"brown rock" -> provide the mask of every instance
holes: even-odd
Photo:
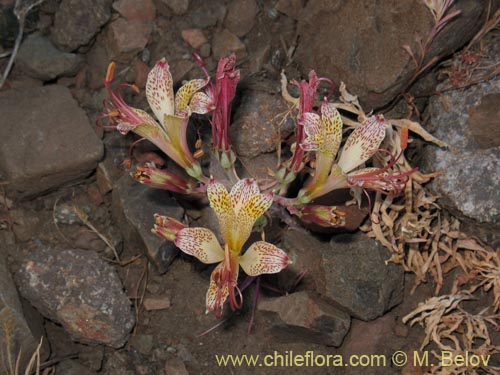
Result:
[[[174,83],[179,83],[184,79],[185,79],[189,72],[193,69],[195,65],[194,64],[191,60],[180,60],[176,61],[172,61],[171,65],[171,69],[172,77]]]
[[[255,17],[258,11],[257,3],[253,0],[233,0],[229,6],[227,15],[224,23],[226,27],[236,35],[236,36],[241,37],[245,36],[251,30],[254,25],[255,21]]]
[[[383,106],[402,90],[412,77],[415,68],[409,56],[401,46],[409,44],[418,49],[414,41],[417,34],[425,38],[431,29],[434,21],[430,12],[423,2],[416,3],[412,0],[405,0],[394,2],[380,2],[376,0],[358,1],[348,1],[310,0],[302,12],[298,25],[300,40],[295,58],[302,66],[305,74],[311,69],[315,69],[319,75],[329,77],[337,83],[344,81],[351,93],[358,95],[366,111]],[[486,11],[487,3],[470,0],[463,0],[456,4],[463,12],[445,27],[433,43],[429,55],[429,59],[435,55],[446,56],[468,41],[482,25],[481,19]]]
[[[168,297],[164,296],[165,297],[146,297],[143,302],[144,306],[144,307],[147,311],[168,309],[171,305],[170,300]]]
[[[112,50],[119,61],[126,62],[128,61],[138,53],[144,49],[148,42],[152,29],[152,24],[148,22],[138,21],[139,20],[128,21],[122,18],[120,18],[110,24],[109,29],[109,37]]]
[[[201,48],[204,44],[208,42],[208,41],[203,32],[201,29],[184,29],[186,30],[182,30],[181,35],[184,41],[189,44],[192,48],[197,49]]]
[[[271,315],[271,334],[280,341],[289,342],[308,342],[332,346],[340,346],[350,327],[350,316],[322,300],[310,292],[302,291],[278,298],[270,299],[260,299],[258,307],[260,312],[272,313],[277,314],[277,317]]]
[[[188,12],[189,4],[189,0],[159,0],[164,4],[176,15],[183,15]]]
[[[292,18],[296,20],[298,20],[300,16],[300,14],[304,6],[304,0],[280,0],[276,3],[275,7],[279,12],[283,13]]]
[[[120,15],[128,20],[149,21],[154,21],[156,14],[156,8],[152,0],[118,0],[113,3],[113,8],[120,13]]]
[[[172,358],[174,359],[169,359],[165,364],[165,375],[189,375],[184,363],[181,359],[177,358]]]
[[[103,153],[103,146],[90,125],[86,114],[77,104],[66,87],[55,85],[47,86],[19,91],[11,90],[0,96],[0,107],[2,111],[0,122],[0,169],[8,181],[7,192],[20,197],[26,197],[47,191],[68,182],[84,177],[94,170]]]
[[[234,120],[231,126],[230,136],[235,150],[238,155],[251,158],[261,154],[275,151],[278,140],[278,131],[273,121],[277,113],[286,111],[287,108],[280,96],[260,91],[245,91],[243,95],[242,103],[237,110]]]
[[[151,70],[151,68],[146,64],[137,58],[133,63],[133,67],[135,75],[134,80],[135,85],[139,87],[140,88],[144,88],[146,87],[147,79],[148,75]]]
[[[238,60],[246,57],[247,53],[246,48],[242,41],[235,35],[228,30],[224,29],[214,35],[212,44],[213,54],[216,59],[220,59],[222,57],[228,56],[231,52],[235,53]]]
[[[469,109],[469,118],[467,122],[467,125],[475,140],[481,149],[486,149],[500,146],[500,92],[483,96],[478,105]]]
[[[110,6],[112,0],[63,0],[60,4],[55,15],[54,25],[51,31],[52,40],[59,48],[65,51],[72,51],[82,46],[87,45],[109,19],[111,15]]]

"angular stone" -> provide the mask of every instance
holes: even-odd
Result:
[[[496,244],[500,244],[500,145],[497,137],[499,124],[498,114],[499,108],[497,100],[500,96],[500,77],[496,76],[490,80],[463,89],[447,91],[440,97],[431,97],[428,109],[428,128],[434,135],[451,146],[447,149],[441,149],[431,145],[427,148],[425,156],[425,167],[429,170],[441,170],[447,173],[433,180],[431,187],[442,197],[441,204],[468,223],[463,228]],[[495,63],[500,57],[500,47],[494,40],[484,48],[489,48],[489,57],[484,66]],[[443,102],[448,103],[444,109]],[[438,86],[438,90],[443,86]]]
[[[25,318],[16,288],[7,267],[4,256],[0,252],[0,368],[4,369],[9,368],[7,360],[8,356],[12,358],[17,358],[17,354],[21,353],[20,364],[21,373],[24,373],[24,369],[28,363],[32,354],[34,353],[40,340],[40,337],[35,338],[29,327]],[[10,338],[8,343],[6,330],[8,330]],[[10,353],[7,352],[9,347]]]
[[[72,51],[82,46],[87,45],[109,19],[111,15],[111,0],[62,0],[55,15],[54,25],[51,31],[52,41],[61,49],[67,51]]]
[[[414,50],[418,49],[414,41],[417,34],[425,38],[432,28],[434,22],[431,13],[424,3],[411,0],[405,0],[394,2],[379,2],[378,0],[350,1],[311,0],[307,2],[298,23],[298,33],[301,39],[294,59],[303,67],[304,75],[314,68],[318,74],[332,79],[337,85],[341,81],[345,82],[350,92],[358,96],[366,111],[383,106],[402,90],[414,73],[415,68],[408,53],[401,46],[410,44]],[[482,25],[488,6],[487,2],[479,2],[475,0],[461,0],[452,9],[460,8],[463,12],[448,24],[441,32],[432,44],[428,55],[429,59],[436,55],[446,56],[460,47],[473,37]]]
[[[275,151],[278,138],[276,125],[273,121],[276,115],[287,110],[287,108],[280,96],[258,91],[247,91],[242,94],[243,99],[241,105],[237,108],[235,117],[231,126],[231,130],[230,134],[233,145],[237,154],[246,157],[254,157],[260,154]]]
[[[113,3],[113,7],[120,15],[128,20],[153,21],[156,15],[156,8],[152,0],[118,0]]]
[[[175,15],[182,15],[186,13],[187,13],[189,6],[189,0],[161,0],[161,2],[165,4]]]
[[[203,32],[201,29],[184,29],[186,30],[182,30],[181,35],[184,41],[189,44],[192,48],[197,49],[201,48],[208,41]]]
[[[218,22],[222,23],[226,14],[227,10],[226,6],[220,3],[216,6],[212,6],[209,2],[202,2],[201,4],[190,12],[190,17],[192,21],[192,25],[198,28],[204,29],[211,27],[216,26]]]
[[[236,54],[236,58],[240,60],[246,57],[247,53],[246,48],[243,42],[235,35],[228,30],[224,29],[213,36],[212,49],[213,47],[213,54],[216,59],[227,56],[233,52]]]
[[[120,280],[114,268],[100,258],[96,253],[79,249],[58,250],[43,248],[29,255],[15,276],[21,294],[46,317],[62,325],[75,341],[92,344],[103,344],[117,348],[123,346],[128,339],[135,320],[131,307],[131,303],[124,293]]]
[[[169,358],[165,364],[164,371],[165,369],[165,375],[189,375],[189,372],[188,372],[184,363],[181,359],[177,358],[173,357],[175,358],[170,359]]]
[[[271,316],[272,328],[271,326],[271,334],[280,341],[289,342],[307,342],[331,346],[340,346],[345,336],[349,330],[351,320],[348,314],[334,307],[312,293],[307,291],[301,291],[277,298],[260,300],[258,307],[260,313],[266,312],[273,313],[278,316]]]
[[[118,60],[123,62],[127,62],[138,53],[145,48],[149,40],[150,35],[152,31],[152,24],[149,22],[145,22],[137,20],[128,21],[120,17],[109,25],[109,34],[111,48]]]
[[[224,23],[226,27],[236,35],[236,36],[241,37],[245,36],[251,30],[255,23],[255,17],[258,11],[258,7],[255,0],[233,0],[230,4],[228,8],[228,12]]]
[[[402,267],[393,263],[385,264],[390,257],[386,249],[376,241],[367,237],[363,233],[334,235],[330,241],[322,241],[312,236],[294,230],[286,232],[279,247],[287,252],[293,263],[281,272],[278,276],[284,285],[289,285],[302,271],[309,270],[302,282],[306,290],[313,290],[326,300],[331,302],[347,311],[353,317],[367,321],[372,320],[382,315],[402,301],[404,281]]]
[[[86,114],[77,104],[66,87],[54,85],[24,90],[10,90],[0,97],[0,106],[2,113],[0,120],[0,172],[8,182],[7,190],[10,194],[20,197],[25,197],[44,192],[71,181],[84,177],[94,170],[103,154],[102,143],[91,128]]]
[[[166,241],[150,232],[154,225],[154,214],[156,213],[172,217],[179,220],[183,217],[184,209],[178,205],[177,201],[164,190],[154,189],[146,185],[142,185],[134,180],[128,175],[124,175],[116,183],[113,193],[113,216],[120,228],[126,246],[138,249],[143,249],[148,258],[155,266],[159,273],[163,273],[167,271],[169,265],[173,260],[177,254],[178,250],[172,242]]]
[[[24,40],[19,50],[16,61],[16,66],[31,77],[43,80],[51,80],[61,76],[70,76],[75,75],[82,66],[84,62],[83,57],[77,54],[59,51],[48,38],[33,33]]]
[[[95,375],[96,373],[74,360],[68,359],[61,361],[57,366],[57,371],[62,374],[69,375]]]

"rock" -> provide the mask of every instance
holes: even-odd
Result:
[[[217,32],[213,37],[212,47],[213,51],[214,58],[218,60],[222,57],[228,56],[230,53],[235,52],[237,60],[241,60],[247,56],[246,48],[242,41],[235,35],[225,28],[224,30]]]
[[[171,305],[170,300],[168,297],[164,296],[165,297],[146,297],[144,300],[144,307],[147,311],[160,310],[168,309]]]
[[[152,0],[118,0],[113,3],[113,8],[123,17],[128,20],[149,21],[154,21],[156,14],[156,8]]]
[[[125,246],[144,250],[148,258],[155,266],[159,273],[164,273],[177,254],[178,250],[172,242],[166,241],[155,235],[151,231],[154,225],[154,214],[157,213],[172,217],[178,220],[182,218],[184,211],[178,204],[176,200],[163,190],[155,189],[137,182],[127,175],[125,175],[118,180],[113,191],[113,217],[120,228],[124,241]]]
[[[298,23],[299,44],[294,58],[303,68],[304,75],[314,68],[318,74],[334,80],[337,88],[340,81],[345,82],[349,91],[358,96],[366,111],[383,106],[402,90],[414,73],[415,68],[408,53],[401,46],[410,44],[414,50],[418,49],[414,41],[417,34],[425,39],[432,28],[434,21],[431,13],[424,3],[407,0],[395,2],[380,2],[376,0],[358,1],[342,1],[312,0],[307,2]],[[448,55],[463,45],[474,36],[481,26],[488,7],[487,3],[473,0],[457,1],[453,9],[460,8],[463,12],[445,27],[431,46],[428,58],[438,55],[442,57]]]
[[[211,54],[211,45],[208,43],[205,44],[200,47],[200,48],[199,52],[201,57],[206,58],[210,56]]]
[[[184,41],[189,44],[192,48],[196,49],[200,49],[203,45],[207,43],[208,41],[203,32],[201,29],[184,29],[186,30],[182,30],[181,35]]]
[[[254,157],[263,153],[273,152],[279,139],[277,125],[273,122],[277,114],[287,110],[286,106],[279,95],[272,95],[266,92],[258,91],[247,91],[242,93],[242,103],[237,109],[231,128],[230,136],[235,150],[238,155],[246,157]]]
[[[2,108],[2,116],[0,120],[0,172],[9,183],[7,187],[8,193],[20,197],[27,197],[50,190],[61,185],[87,176],[96,166],[103,153],[103,145],[91,128],[85,112],[79,107],[67,88],[55,84],[26,90],[11,90],[0,96],[0,108]]]
[[[15,359],[19,353],[21,353],[20,362],[20,373],[24,373],[24,369],[27,365],[32,355],[35,352],[41,337],[35,337],[31,331],[23,314],[22,306],[15,286],[7,267],[3,253],[0,250],[0,368],[9,368],[7,360],[8,356]],[[7,335],[7,329],[10,339],[6,339]]]
[[[202,3],[190,12],[190,17],[192,21],[192,25],[198,28],[204,29],[211,27],[216,26],[218,22],[222,23],[227,12],[227,8],[222,4],[218,4],[218,6],[214,6],[209,3],[211,2],[200,2]]]
[[[497,103],[500,103],[500,93],[484,95],[481,99],[479,104],[471,108],[468,113],[469,117],[467,124],[469,130],[480,149],[488,149],[500,146],[500,108]]]
[[[172,78],[174,83],[179,83],[184,79],[185,79],[188,74],[195,66],[195,65],[192,60],[178,60],[176,61],[172,61],[171,64],[171,68]]]
[[[450,149],[440,149],[430,145],[425,155],[425,168],[429,170],[444,170],[446,174],[435,179],[430,186],[442,197],[441,204],[468,223],[463,229],[483,237],[489,242],[500,244],[500,146],[498,135],[500,125],[498,103],[500,96],[500,77],[462,89],[444,92],[441,97],[432,97],[428,106],[429,129],[433,135],[447,143]],[[500,47],[497,52],[491,59],[496,62],[500,56]],[[447,108],[443,108],[443,99],[447,104]]]
[[[117,60],[123,62],[128,62],[136,55],[145,48],[149,40],[150,35],[152,31],[152,24],[149,22],[145,22],[137,20],[128,21],[122,18],[118,18],[109,25],[109,34],[111,48]]]
[[[62,325],[75,341],[92,344],[103,344],[116,348],[122,347],[128,339],[130,331],[135,324],[130,302],[123,291],[122,286],[115,269],[105,262],[95,253],[79,249],[57,250],[46,248],[41,248],[26,257],[26,260],[17,272],[15,278],[21,294],[46,317]]]
[[[20,48],[17,57],[16,66],[31,77],[47,81],[62,76],[68,76],[75,75],[82,66],[84,62],[82,56],[72,53],[62,52],[55,48],[51,41],[47,38],[36,34],[32,34],[25,39]]]
[[[165,375],[189,375],[184,363],[181,359],[175,358],[173,358],[166,361],[164,369],[165,371]]]
[[[109,19],[111,15],[110,5],[112,0],[62,0],[55,15],[54,25],[51,31],[52,41],[61,49],[65,51],[72,51],[82,46],[87,45]]]
[[[163,3],[176,15],[183,15],[188,12],[189,4],[189,0],[159,0]]]
[[[57,365],[57,371],[62,374],[69,375],[95,375],[96,373],[74,360],[68,359],[66,359],[62,361]]]
[[[16,17],[13,12],[13,3],[11,4],[6,4],[0,5],[0,47],[9,48],[13,46],[18,32],[18,23]]]
[[[391,355],[399,350],[404,350],[406,342],[394,336],[394,330],[396,319],[392,314],[388,314],[371,322],[365,322],[353,320],[350,331],[345,339],[341,349],[341,352],[344,358],[354,355],[379,356],[385,356],[386,360],[386,366],[381,361],[380,366],[370,366],[370,374],[377,375],[392,375],[401,374],[399,367],[391,366]],[[343,375],[355,375],[359,374],[359,368],[351,366],[344,369]]]
[[[249,33],[255,23],[255,17],[258,12],[258,8],[257,4],[255,0],[233,0],[230,4],[228,8],[228,12],[224,23],[227,28],[234,33],[237,37],[242,37]]]
[[[275,6],[276,9],[280,12],[296,20],[300,19],[300,14],[304,6],[304,0],[278,0],[278,1]]]
[[[285,296],[271,299],[260,299],[258,307],[260,313],[272,313],[277,314],[278,319],[271,317],[272,325],[271,334],[280,341],[289,342],[307,342],[331,346],[340,346],[350,327],[350,319],[349,315],[336,308],[309,292],[302,291]]]
[[[323,298],[341,307],[353,317],[367,321],[372,320],[382,315],[402,301],[404,284],[402,267],[392,263],[384,264],[390,257],[386,249],[376,241],[367,237],[363,233],[334,235],[329,242],[321,241],[310,235],[295,231],[287,231],[284,236],[280,248],[286,251],[293,263],[280,273],[278,277],[284,285],[291,285],[299,273],[307,270],[308,272],[302,282],[306,290],[312,290],[318,293]]]
[[[147,64],[138,59],[136,59],[132,64],[134,72],[134,82],[139,88],[144,89],[146,86],[147,81],[147,77],[151,69]]]
[[[151,352],[153,348],[153,337],[152,335],[142,334],[135,334],[130,340],[129,345],[140,353],[145,355],[149,355]]]

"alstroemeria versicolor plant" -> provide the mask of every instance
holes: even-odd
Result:
[[[218,217],[223,243],[219,243],[215,234],[206,228],[190,228],[174,219],[156,214],[155,234],[174,242],[184,252],[207,264],[218,263],[212,274],[206,302],[207,312],[215,310],[220,314],[227,300],[232,310],[242,307],[242,295],[238,283],[239,266],[249,276],[254,277],[263,274],[280,272],[288,263],[288,257],[282,250],[265,241],[256,242],[244,249],[256,220],[274,204],[283,206],[304,223],[312,223],[325,227],[343,227],[347,215],[336,207],[314,203],[319,198],[336,189],[350,189],[359,202],[362,193],[370,190],[393,197],[402,192],[415,169],[408,168],[403,153],[409,140],[406,128],[396,129],[380,115],[366,116],[353,96],[344,91],[340,103],[329,102],[334,87],[329,79],[318,77],[313,70],[309,75],[309,81],[293,82],[300,90],[300,98],[292,98],[286,91],[282,94],[297,110],[295,141],[291,156],[274,172],[275,182],[261,189],[255,180],[239,179],[235,168],[236,158],[229,138],[231,107],[240,77],[234,54],[220,60],[213,81],[200,58],[195,56],[205,74],[205,78],[187,81],[174,95],[173,83],[168,63],[162,58],[149,73],[146,88],[146,97],[156,119],[146,111],[128,106],[119,91],[126,86],[138,91],[134,85],[121,84],[116,92],[111,89],[115,64],[110,65],[104,84],[110,94],[110,100],[106,101],[104,115],[112,124],[105,127],[115,128],[123,134],[132,132],[152,142],[187,173],[182,175],[149,163],[137,166],[131,174],[133,178],[144,184],[182,194],[206,192],[211,205]],[[186,132],[192,113],[210,116],[213,150],[227,177],[226,184],[233,185],[229,193],[223,183],[207,178],[188,144]],[[315,100],[321,81],[330,84],[330,93],[317,106]],[[295,197],[288,194],[288,187],[299,177],[303,183]],[[342,140],[346,122],[353,128],[343,145]]]

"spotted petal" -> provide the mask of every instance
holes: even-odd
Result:
[[[241,208],[252,196],[260,194],[260,190],[257,183],[252,179],[240,179],[232,188],[230,194],[230,198],[232,207],[235,214],[237,216]]]
[[[202,262],[206,264],[210,264],[222,261],[224,258],[224,253],[215,235],[211,230],[204,228],[184,228],[177,233],[175,243],[184,253],[195,257]]]
[[[321,107],[322,118],[322,122],[324,130],[324,141],[321,148],[320,152],[326,152],[332,155],[336,154],[340,145],[342,138],[342,129],[343,123],[340,115],[338,111],[332,103],[325,103]]]
[[[207,189],[207,195],[210,202],[210,205],[214,210],[218,218],[221,233],[226,243],[230,243],[231,232],[234,228],[234,215],[229,194],[223,185],[212,180]]]
[[[174,114],[174,103],[173,82],[167,61],[164,58],[156,63],[153,69],[149,72],[146,87],[146,96],[149,104],[155,115],[162,124],[162,126],[165,115]]]
[[[175,114],[180,115],[185,112],[189,109],[189,104],[194,94],[202,88],[207,85],[209,79],[196,79],[189,81],[180,88],[177,92],[175,96]]]
[[[320,116],[311,112],[307,112],[309,113],[304,113],[301,120],[301,124],[304,126],[304,130],[307,136],[305,140],[302,142],[301,147],[306,151],[318,151],[321,146],[322,140],[322,133],[321,126],[322,128],[321,120]]]
[[[273,196],[271,193],[267,194],[262,194],[258,194],[253,196],[244,203],[239,211],[238,215],[236,217],[236,233],[233,237],[232,249],[240,251],[250,235],[256,220],[267,211],[273,202]]]
[[[236,286],[239,272],[239,267],[234,262],[231,266],[235,269],[229,270],[226,267],[226,262],[221,262],[214,270],[211,275],[209,288],[206,297],[206,313],[216,310],[221,310],[230,293],[230,288],[232,292]]]
[[[385,136],[386,130],[386,126],[384,118],[381,116],[375,115],[368,118],[362,125],[362,126],[355,129],[348,138],[344,147],[340,158],[338,164],[344,173],[348,173],[365,162],[376,153]]]
[[[251,245],[244,255],[240,257],[240,265],[248,276],[257,276],[263,274],[269,274],[278,273],[288,265],[288,256],[284,251],[269,243],[264,241],[260,241]]]
[[[213,98],[209,97],[206,93],[202,92],[196,92],[192,97],[189,106],[191,112],[199,114],[205,114],[210,112],[215,109]]]

